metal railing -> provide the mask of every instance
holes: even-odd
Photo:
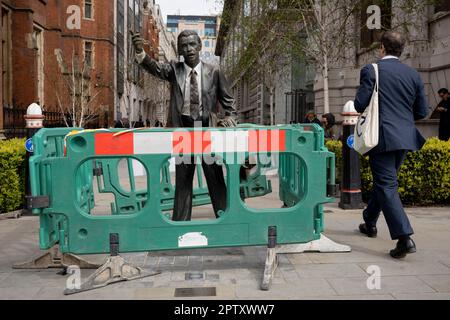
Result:
[[[27,108],[21,107],[3,107],[3,115],[4,123],[3,127],[6,138],[21,138],[26,137],[26,125],[24,117],[26,114]],[[44,119],[44,127],[48,128],[67,127],[63,116],[61,112],[53,111],[43,111]],[[99,119],[97,115],[95,118],[89,120],[89,124],[84,127],[93,129],[99,127]],[[69,125],[72,123],[70,114],[66,114],[65,116]]]

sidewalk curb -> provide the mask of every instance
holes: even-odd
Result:
[[[23,212],[23,211],[21,208],[20,210],[12,211],[13,212],[4,213],[0,214],[0,222],[1,220],[12,219],[18,219],[22,216]]]

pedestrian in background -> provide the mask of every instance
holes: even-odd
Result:
[[[420,150],[424,144],[425,140],[415,126],[414,120],[424,119],[428,115],[429,109],[427,105],[423,83],[418,72],[412,68],[400,62],[399,58],[404,50],[406,41],[400,33],[389,31],[382,34],[379,54],[382,59],[378,61],[379,77],[379,144],[368,152],[370,166],[374,180],[373,192],[367,207],[363,212],[364,223],[359,226],[360,232],[370,237],[376,237],[377,233],[376,223],[382,210],[389,229],[391,238],[398,241],[396,246],[389,254],[394,258],[404,258],[407,254],[416,252],[416,245],[410,236],[414,233],[409,220],[403,208],[398,191],[398,184],[397,177],[399,169],[408,151]],[[375,70],[370,63],[361,70],[360,83],[355,100],[355,109],[362,114],[370,103],[375,85]]]
[[[322,125],[324,129],[324,132],[325,140],[338,140],[338,132],[336,124],[335,117],[332,113],[327,113],[322,115]]]
[[[449,92],[447,88],[443,88],[438,91],[439,96],[442,100],[436,107],[435,111],[440,114],[439,133],[439,139],[447,142],[450,138],[450,105]]]
[[[308,124],[315,123],[319,125],[321,125],[321,123],[320,121],[317,117],[316,112],[315,114],[314,110],[309,110],[305,117],[305,118],[303,123]]]

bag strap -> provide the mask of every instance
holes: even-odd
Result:
[[[378,65],[375,63],[372,64],[372,65],[374,69],[375,73],[375,81],[376,79],[374,90],[378,91],[379,85],[379,72]]]

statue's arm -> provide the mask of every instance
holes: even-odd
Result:
[[[225,112],[225,115],[234,119],[234,120],[237,118],[235,100],[232,95],[228,80],[223,72],[219,68],[219,83],[218,87],[219,91],[218,94],[218,98],[221,105]]]
[[[154,76],[166,81],[172,81],[174,74],[174,70],[171,64],[167,63],[161,63],[153,59],[149,56],[143,51],[142,53],[136,55],[136,60],[140,65],[146,71]]]

